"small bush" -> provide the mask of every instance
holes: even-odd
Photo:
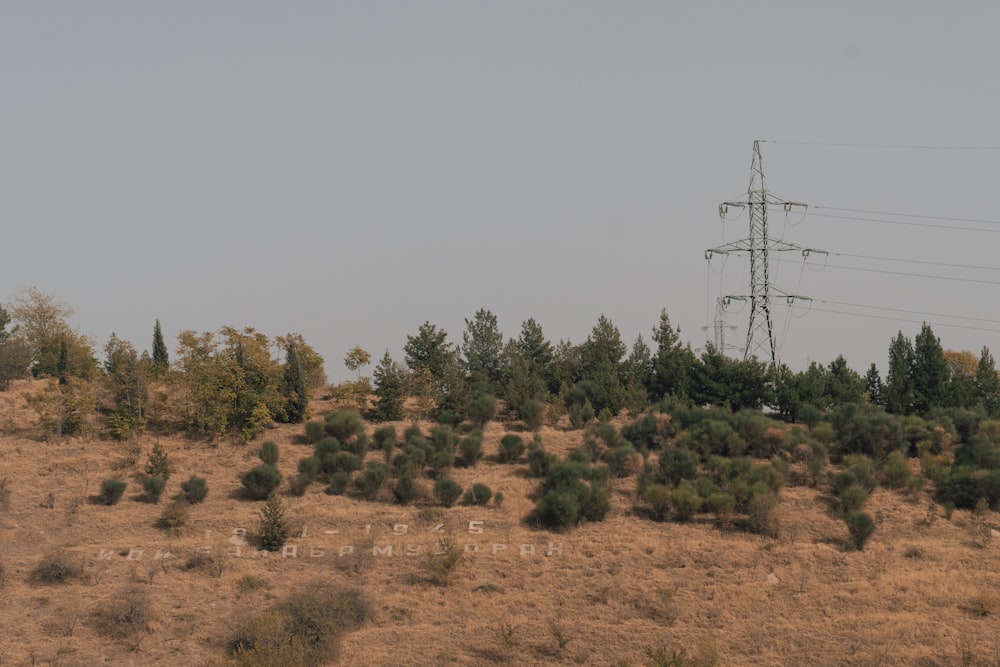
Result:
[[[482,447],[482,435],[478,433],[474,433],[462,439],[459,445],[459,457],[455,463],[461,467],[474,467],[483,456]]]
[[[574,403],[570,404],[568,408],[569,417],[572,428],[577,429],[583,428],[594,419],[594,409],[589,399],[586,399],[582,404]]]
[[[167,530],[173,533],[177,533],[187,522],[189,505],[187,501],[181,498],[168,505],[163,511],[157,522],[158,526]]]
[[[299,475],[308,479],[310,483],[315,480],[319,473],[319,460],[314,456],[309,456],[299,460],[297,467]]]
[[[202,502],[206,497],[208,492],[206,479],[192,475],[187,481],[181,483],[181,488],[184,496],[188,503],[195,504]]]
[[[369,616],[368,606],[359,592],[326,584],[320,584],[292,593],[287,600],[253,618],[239,629],[230,643],[231,651],[238,664],[244,667],[259,667],[274,665],[290,665],[313,667],[330,661],[342,636],[361,625]]]
[[[568,528],[578,523],[579,513],[579,503],[576,495],[572,491],[554,489],[545,494],[536,507],[535,512],[536,520],[544,527],[560,530]]]
[[[299,473],[290,478],[288,482],[288,492],[290,496],[300,497],[304,495],[312,480],[306,475]]]
[[[489,486],[483,483],[474,483],[468,492],[467,491],[463,499],[465,504],[482,506],[487,505],[492,497],[492,491]]]
[[[538,432],[543,424],[546,413],[546,407],[544,403],[538,400],[528,400],[520,405],[519,412],[521,418],[529,429],[534,432]]]
[[[245,489],[248,496],[254,500],[261,500],[265,499],[280,485],[281,479],[281,475],[279,471],[272,466],[266,464],[262,464],[250,470],[242,476],[241,482]]]
[[[469,404],[468,413],[471,420],[481,429],[491,420],[496,416],[497,408],[497,402],[494,396],[487,394],[478,394]]]
[[[843,490],[839,497],[841,506],[844,512],[851,512],[859,510],[864,506],[868,498],[867,492],[859,485],[855,484]]]
[[[846,514],[844,520],[847,525],[850,537],[851,544],[859,551],[863,550],[864,546],[875,531],[875,524],[871,516],[864,512],[857,511]]]
[[[282,547],[290,534],[290,528],[284,516],[284,509],[280,498],[277,493],[271,493],[261,511],[260,529],[261,533],[261,544],[264,549],[270,551],[276,551]]]
[[[346,490],[350,482],[350,475],[345,472],[338,472],[331,475],[327,493],[331,495],[342,495]]]
[[[434,484],[434,495],[444,507],[450,507],[461,497],[463,489],[459,484],[452,479],[447,477],[442,477]]]
[[[650,506],[653,516],[656,521],[664,521],[669,515],[671,490],[667,486],[660,484],[652,484],[646,488],[642,496],[643,500]]]
[[[907,486],[912,474],[906,457],[901,451],[893,451],[888,456],[880,471],[882,483],[886,488],[895,489],[900,489]]]
[[[100,486],[99,497],[101,503],[108,506],[116,504],[121,498],[127,485],[124,481],[116,479],[107,479],[102,481]]]
[[[324,423],[319,421],[310,421],[305,424],[305,435],[306,441],[310,444],[316,444],[325,436],[326,432]]]
[[[325,420],[325,428],[327,433],[338,440],[344,448],[359,456],[363,455],[367,447],[367,439],[365,431],[365,422],[359,413],[351,410],[343,410],[327,416]]]
[[[271,440],[263,442],[258,454],[263,463],[271,466],[275,466],[279,459],[279,452],[277,444]]]
[[[699,511],[703,503],[702,499],[699,495],[690,481],[686,480],[671,492],[670,500],[671,504],[674,508],[677,520],[684,522],[691,520],[695,514]]]
[[[383,452],[387,463],[391,461],[393,449],[395,449],[397,441],[397,432],[394,426],[386,425],[375,430],[373,434],[373,439],[377,448]]]
[[[150,631],[152,619],[152,609],[146,589],[138,586],[130,586],[121,590],[97,610],[95,617],[97,629],[102,635],[137,646],[144,635]]]
[[[419,492],[412,476],[404,475],[397,480],[393,490],[393,495],[396,503],[403,505],[407,505],[413,503],[419,496]]]
[[[330,472],[344,472],[351,473],[361,468],[361,458],[349,452],[339,452],[334,456],[330,465],[331,469]]]
[[[499,455],[502,462],[509,463],[513,463],[524,453],[526,446],[523,440],[519,435],[513,434],[506,434],[501,440],[499,448]]]
[[[364,498],[368,500],[374,500],[384,485],[389,476],[389,468],[384,464],[376,462],[370,462],[361,475],[354,479],[355,486]]]
[[[30,572],[28,579],[30,583],[46,585],[65,584],[83,578],[83,567],[82,562],[72,558],[64,552],[59,551],[46,557]]]
[[[142,484],[146,498],[150,502],[157,504],[165,488],[166,480],[161,477],[147,477],[143,479]]]
[[[430,550],[426,563],[426,568],[430,583],[439,586],[448,586],[455,570],[464,559],[463,550],[453,536],[446,535],[439,538],[437,546]]]

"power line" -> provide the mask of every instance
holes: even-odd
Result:
[[[943,229],[951,231],[969,231],[991,233],[1000,233],[1000,229],[988,229],[969,227],[964,227],[945,225],[939,225],[927,223],[910,222],[861,217],[836,215],[820,213],[806,213],[812,216],[856,222],[868,222],[916,227],[927,228]]]
[[[832,142],[801,141],[785,140],[759,140],[764,143],[811,146],[819,146],[845,148],[888,149],[921,150],[964,151],[981,151],[985,152],[1000,151],[1000,147],[982,146],[936,145],[908,144],[884,144],[862,143]]]
[[[1000,271],[1000,267],[985,266],[979,265],[958,264],[932,261],[884,257],[845,253],[828,252],[827,254],[835,256],[893,262],[919,264],[952,268],[960,268],[991,271]]]
[[[911,310],[880,306],[875,306],[828,300],[815,300],[818,302],[826,304],[838,305],[876,310],[923,315],[933,317],[940,317],[983,322],[987,323],[1000,324],[1000,320],[984,318],[954,315]]]
[[[856,313],[845,311],[812,307],[810,311],[838,314],[869,319],[873,319],[914,323],[925,323],[937,327],[952,328],[996,333],[1000,333],[1000,329],[989,328],[939,322],[928,322],[925,320],[919,320],[887,316],[872,315],[861,313]],[[792,308],[790,304],[786,304],[787,308]]]
[[[944,280],[979,284],[994,285],[1000,285],[1000,281],[995,281],[947,276],[938,276],[936,275],[894,271],[878,269],[846,266],[831,264],[824,264],[822,268],[835,268],[845,270],[851,270],[883,274]],[[793,260],[784,260],[788,262],[795,264],[800,262]]]
[[[971,218],[967,218],[948,216],[940,216],[882,211],[865,209],[848,208],[827,206],[812,206],[811,209],[819,209],[889,216],[922,219],[977,223],[990,224],[996,224],[1000,225],[1000,220]]]

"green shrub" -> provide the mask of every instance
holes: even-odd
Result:
[[[313,480],[305,474],[300,473],[289,478],[288,485],[288,493],[293,496],[300,497],[304,495],[310,484]]]
[[[345,472],[350,473],[360,469],[362,463],[360,457],[348,452],[342,452],[336,453],[330,463],[330,472]]]
[[[439,424],[456,427],[462,422],[463,418],[461,414],[454,410],[442,408],[435,413],[434,418]]]
[[[474,483],[468,492],[467,491],[463,499],[465,504],[483,506],[489,503],[492,496],[492,490],[485,483]]]
[[[497,402],[494,396],[487,394],[477,394],[469,404],[468,413],[470,418],[479,428],[483,428],[486,424],[495,417],[497,410]]]
[[[564,489],[554,490],[546,493],[539,502],[535,510],[535,517],[538,523],[547,528],[561,530],[574,526],[578,521],[580,508],[577,496],[570,490]]]
[[[438,477],[450,469],[454,466],[454,457],[450,451],[440,451],[432,454],[430,458],[429,465],[432,476]]]
[[[720,492],[709,494],[705,499],[705,508],[716,516],[719,522],[724,526],[728,524],[735,505],[735,501],[734,497],[726,493]]]
[[[186,481],[181,483],[181,489],[188,503],[195,504],[202,502],[207,495],[208,490],[205,479],[193,475]]]
[[[889,454],[881,470],[881,477],[882,483],[886,488],[895,489],[900,489],[906,487],[912,475],[907,458],[901,451],[894,451]]]
[[[261,511],[260,531],[261,535],[261,544],[264,549],[270,551],[276,551],[282,547],[290,534],[290,528],[284,514],[284,508],[278,493],[271,493]]]
[[[166,480],[160,477],[147,477],[143,479],[142,484],[146,498],[150,502],[157,504],[165,488]]]
[[[870,515],[861,511],[854,511],[846,514],[844,520],[848,527],[851,543],[855,549],[861,551],[875,531],[875,523]]]
[[[857,477],[853,471],[847,470],[834,474],[831,480],[831,484],[835,495],[839,496],[848,488],[855,486],[859,486]]]
[[[384,485],[389,476],[389,469],[385,464],[373,461],[369,463],[367,467],[360,476],[356,477],[354,481],[355,486],[364,498],[368,500],[374,500]]]
[[[509,463],[514,463],[524,452],[526,447],[524,441],[519,435],[513,434],[506,434],[501,440],[499,448],[499,455],[502,462]]]
[[[617,446],[609,451],[606,457],[606,460],[610,470],[615,477],[626,477],[632,472],[631,463],[636,452],[634,448],[631,444],[627,442]]]
[[[875,467],[871,458],[862,454],[851,454],[843,456],[843,462],[856,476],[859,484],[870,494],[876,487],[878,482]]]
[[[306,478],[311,482],[315,480],[319,473],[319,460],[314,456],[311,456],[300,459],[297,465],[297,470],[300,475]]]
[[[327,493],[331,495],[342,495],[346,490],[350,482],[350,475],[345,472],[339,472],[331,474]]]
[[[682,480],[692,480],[696,477],[699,460],[698,455],[687,449],[679,447],[670,447],[663,450],[659,456],[660,480],[676,485]]]
[[[670,488],[662,484],[651,484],[645,488],[641,495],[643,501],[647,503],[650,507],[653,517],[657,521],[664,521],[667,517],[671,505],[670,500],[671,492]]]
[[[474,433],[462,439],[459,445],[459,451],[460,455],[455,464],[464,467],[474,467],[483,456],[482,447],[482,435],[478,433]]]
[[[462,494],[463,489],[459,484],[449,477],[442,477],[435,482],[434,489],[434,495],[444,507],[451,507],[459,498]]]
[[[861,509],[864,505],[868,498],[868,493],[859,485],[855,484],[843,490],[839,497],[840,503],[844,512],[853,512]]]
[[[674,509],[677,520],[684,522],[689,521],[701,508],[703,501],[689,480],[685,480],[673,490],[670,497],[671,504]]]
[[[535,433],[539,431],[544,422],[546,411],[546,406],[542,401],[536,400],[528,400],[521,404],[518,410],[520,417],[528,428]]]
[[[541,445],[540,440],[536,440],[528,449],[527,457],[530,473],[536,477],[543,477],[547,476],[550,467],[558,462],[558,458],[554,455],[547,452]]]
[[[463,550],[453,536],[446,535],[440,537],[436,548],[429,551],[425,566],[430,583],[439,586],[448,586],[455,570],[464,558]]]
[[[393,491],[394,498],[396,503],[403,505],[411,504],[418,498],[419,494],[418,490],[412,477],[408,475],[404,475],[397,480],[394,486]]]
[[[386,425],[375,430],[373,434],[373,440],[377,448],[383,452],[387,463],[391,461],[392,455],[397,443],[397,432],[394,426]]]
[[[105,505],[115,505],[121,498],[127,485],[124,481],[116,479],[106,479],[101,482],[99,495],[100,502]]]
[[[318,421],[309,421],[304,425],[306,441],[310,444],[317,444],[326,434],[325,423]]]
[[[594,409],[589,399],[587,399],[582,403],[571,403],[568,407],[568,411],[571,427],[575,429],[579,429],[584,427],[594,419]]]
[[[778,536],[779,524],[776,510],[778,503],[777,494],[763,483],[759,483],[751,489],[751,495],[747,504],[747,511],[749,518],[749,526],[752,531],[772,538]]]
[[[359,413],[351,410],[342,410],[325,417],[325,429],[327,434],[337,439],[343,448],[347,449],[356,455],[363,456],[367,446],[367,439],[365,431],[365,422]]]
[[[259,456],[263,463],[268,465],[275,466],[279,459],[279,452],[277,444],[272,441],[264,441],[261,446],[259,453]]]
[[[589,484],[581,484],[578,497],[580,506],[580,517],[589,521],[602,521],[611,510],[610,489],[605,482],[594,479]]]
[[[272,466],[266,464],[262,464],[252,469],[243,475],[241,481],[247,495],[253,500],[261,500],[265,499],[280,485],[281,479],[281,475],[279,471]]]
[[[430,435],[430,439],[433,444],[435,451],[439,452],[444,451],[453,453],[460,439],[451,426],[447,425],[439,425],[431,428]]]

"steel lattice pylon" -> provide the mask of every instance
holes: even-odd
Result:
[[[770,238],[768,232],[767,212],[769,205],[780,205],[787,211],[793,206],[806,206],[797,202],[782,201],[769,196],[766,189],[759,140],[754,140],[751,174],[746,201],[724,202],[720,207],[720,215],[724,216],[729,206],[748,208],[749,215],[749,237],[745,239],[707,250],[706,258],[711,259],[712,254],[746,253],[749,257],[750,267],[750,282],[748,293],[728,295],[722,298],[727,303],[731,300],[750,301],[750,311],[744,353],[745,360],[757,356],[759,351],[766,349],[771,365],[777,364],[777,358],[770,307],[772,294],[777,294],[789,300],[805,298],[788,294],[777,289],[771,284],[769,258],[770,252],[803,251],[799,246]]]

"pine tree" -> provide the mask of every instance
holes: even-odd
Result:
[[[403,419],[403,404],[405,397],[405,377],[403,369],[392,359],[387,350],[382,359],[373,371],[374,383],[374,393],[377,398],[376,404],[371,411],[371,418],[375,421],[397,421]]]
[[[284,369],[284,391],[286,399],[286,417],[288,423],[300,423],[304,421],[308,405],[308,389],[298,352],[298,344],[292,339],[288,344],[286,351],[286,361]]]
[[[975,377],[975,382],[979,400],[989,416],[994,418],[1000,415],[1000,377],[997,373],[994,360],[988,348],[984,346],[981,353]]]
[[[866,390],[870,402],[875,405],[884,406],[884,391],[883,384],[877,366],[872,362],[865,376]]]
[[[891,342],[889,350],[889,362],[886,380],[883,390],[884,403],[888,412],[895,414],[909,414],[912,408],[914,397],[914,389],[912,371],[914,355],[913,344],[900,331]]]
[[[488,391],[495,391],[500,382],[502,369],[503,337],[499,330],[496,316],[490,310],[478,309],[472,320],[465,319],[466,330],[463,334],[462,352],[464,357],[464,367],[473,383],[488,385]]]
[[[666,309],[661,309],[659,325],[653,330],[653,341],[658,345],[652,360],[653,376],[649,390],[652,400],[657,401],[668,395],[687,396],[690,388],[692,370],[697,360],[689,346],[684,346],[680,341],[680,329],[675,329],[671,326]]]
[[[914,410],[921,414],[935,407],[942,406],[947,395],[950,374],[944,352],[939,339],[933,333],[930,326],[924,323],[914,342],[913,370],[912,370],[914,394]]]
[[[169,364],[169,358],[167,349],[165,345],[159,320],[157,319],[154,326],[154,331],[152,353],[153,367],[159,371],[163,371],[167,369]]]
[[[268,497],[265,505],[261,510],[261,544],[265,550],[276,551],[282,547],[290,534],[290,528],[284,514],[284,508],[277,492],[272,491]]]

